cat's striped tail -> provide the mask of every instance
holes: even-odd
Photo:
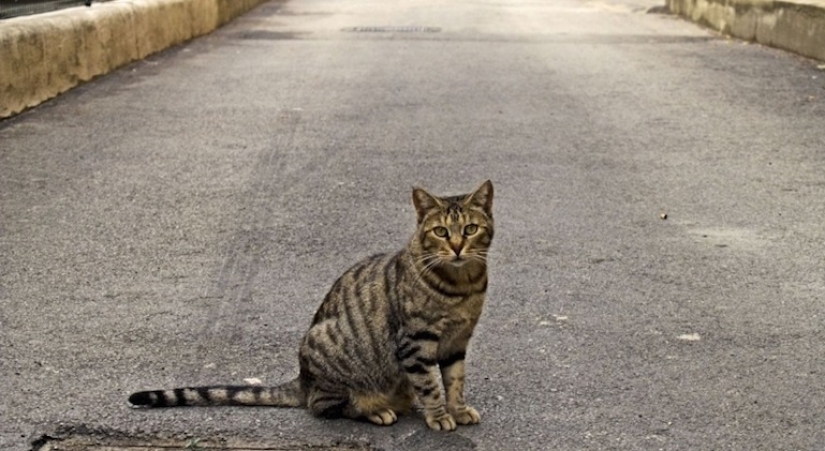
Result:
[[[300,386],[299,380],[297,378],[289,382],[273,387],[251,386],[218,386],[196,387],[136,392],[129,396],[129,401],[133,406],[156,407],[203,406],[234,405],[239,406],[302,407],[306,405],[306,398]]]

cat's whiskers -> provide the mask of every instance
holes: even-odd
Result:
[[[415,258],[415,262],[418,263],[426,263],[427,261],[438,257],[437,254],[433,253],[428,253],[422,255]]]
[[[416,283],[423,283],[422,278],[433,269],[433,268],[441,263],[441,258],[438,254],[434,253],[428,253],[413,259],[417,266],[423,264],[415,274],[415,279]]]
[[[417,266],[419,265],[421,266],[420,270],[423,274],[430,270],[440,262],[440,258],[437,254],[433,253],[429,253],[421,256],[416,259]]]
[[[487,262],[487,256],[488,252],[485,250],[475,250],[464,253],[464,257],[473,260],[486,264]]]

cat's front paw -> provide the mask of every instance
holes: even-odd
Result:
[[[451,413],[457,423],[461,425],[467,425],[478,424],[480,421],[480,416],[478,412],[474,408],[467,406],[462,406],[451,411]]]
[[[431,429],[435,430],[448,431],[452,431],[456,429],[457,425],[456,420],[448,413],[444,412],[436,415],[425,414],[425,419],[427,424]]]

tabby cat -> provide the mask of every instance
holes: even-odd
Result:
[[[363,419],[379,425],[391,425],[397,421],[397,414],[410,410],[415,399],[419,399],[428,427],[437,430],[454,430],[457,424],[476,424],[481,420],[478,412],[464,401],[465,352],[482,310],[487,286],[487,255],[494,233],[492,210],[493,184],[488,180],[471,194],[447,197],[437,197],[420,188],[413,189],[412,197],[417,216],[417,230],[406,247],[394,254],[381,254],[370,257],[354,265],[335,282],[317,311],[299,349],[300,374],[296,379],[275,387],[245,386],[214,386],[138,392],[128,398],[133,405],[156,407],[204,405],[228,405],[305,407],[320,417]]]

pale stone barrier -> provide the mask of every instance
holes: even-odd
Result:
[[[791,51],[804,56],[825,61],[825,0],[666,0],[668,8],[673,12],[732,36]]]
[[[11,116],[51,98],[99,75],[107,73],[128,63],[209,32],[267,0],[120,0],[109,2],[95,3],[90,7],[80,7],[43,14],[0,20],[0,118]]]

